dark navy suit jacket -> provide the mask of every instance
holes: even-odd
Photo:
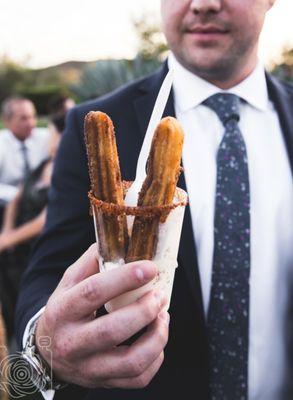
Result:
[[[92,110],[99,110],[105,112],[112,118],[115,128],[123,179],[134,180],[137,159],[156,96],[167,69],[165,64],[161,69],[151,76],[126,86],[104,97],[78,106],[71,111],[68,118],[66,131],[63,136],[54,170],[48,215],[45,230],[37,244],[28,269],[25,274],[19,299],[16,323],[17,336],[20,344],[27,322],[47,301],[65,271],[95,240],[92,218],[89,213],[89,203],[87,195],[90,186],[89,181],[83,130],[83,123],[86,113]],[[159,400],[163,398],[176,399],[174,398],[208,400],[208,367],[207,344],[202,299],[196,255],[189,208],[187,206],[182,233],[178,258],[179,266],[176,271],[170,311],[171,316],[169,341],[165,351],[165,360],[160,370],[147,388],[136,390],[87,390],[72,386],[56,393],[56,399],[65,398],[126,400]],[[293,92],[291,87],[267,76],[267,82],[270,96],[278,113],[292,168],[293,168],[293,120],[292,116]],[[172,93],[165,110],[165,115],[174,115]],[[184,173],[178,185],[185,188]]]

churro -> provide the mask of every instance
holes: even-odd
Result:
[[[106,203],[124,205],[124,200],[123,189],[115,136],[113,124],[111,120],[104,112],[93,112],[88,113],[85,119],[85,133],[88,162],[92,193],[98,199]],[[106,214],[98,211],[94,211],[95,215],[99,241],[99,247],[102,258],[106,261],[112,261],[124,259],[128,241],[127,224],[125,215]]]
[[[162,206],[172,204],[177,183],[181,170],[180,166],[184,135],[181,127],[175,118],[167,117],[162,119],[155,131],[147,165],[147,176],[139,193],[138,206]],[[150,218],[142,216],[135,217],[135,218],[126,258],[127,263],[128,262],[144,259],[152,259],[155,252],[157,243],[159,222],[163,222],[161,217],[154,217]],[[164,214],[163,221],[168,217]]]

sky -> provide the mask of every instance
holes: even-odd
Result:
[[[0,0],[0,57],[5,55],[14,60],[25,64],[30,67],[37,68],[48,66],[71,60],[89,61],[104,58],[131,58],[136,54],[137,44],[137,38],[132,21],[145,14],[150,15],[159,21],[160,0],[52,0],[48,1],[38,0]],[[273,59],[277,59],[284,45],[293,46],[293,0],[276,0],[276,4],[268,14],[261,40],[260,57],[267,65]]]

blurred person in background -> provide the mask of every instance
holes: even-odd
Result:
[[[56,98],[53,98],[50,102],[48,108],[49,114],[53,115],[57,115],[65,113],[73,107],[75,106],[75,101],[72,97],[65,95],[61,95]]]
[[[28,262],[30,252],[35,239],[39,235],[43,228],[46,216],[46,208],[54,160],[59,143],[65,124],[65,114],[61,115],[60,112],[57,116],[53,116],[48,124],[49,138],[47,145],[47,150],[48,158],[41,162],[38,167],[31,171],[25,179],[14,198],[5,208],[0,236],[0,298],[2,303],[4,319],[6,323],[8,339],[10,340],[13,332],[14,309],[16,303],[19,285],[22,274],[26,267]]]
[[[46,128],[36,128],[36,112],[34,104],[28,99],[20,97],[12,97],[6,99],[2,104],[2,119],[6,129],[0,132],[0,201],[1,215],[3,211],[3,206],[13,199],[17,192],[19,183],[22,183],[26,176],[44,160],[48,156],[47,149],[48,133]]]

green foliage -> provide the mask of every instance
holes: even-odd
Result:
[[[20,66],[10,60],[4,57],[0,62],[0,103],[7,97],[17,93],[19,88],[20,84],[24,78],[26,73],[26,70]]]
[[[38,86],[24,87],[18,92],[23,96],[30,99],[36,106],[38,115],[47,115],[49,112],[49,106],[52,100],[64,94],[63,88],[57,85],[51,84],[52,85],[46,85]]]
[[[61,95],[71,95],[67,86],[61,78],[58,72],[58,70],[49,68],[42,70],[34,70],[25,68],[6,58],[3,58],[0,62],[0,103],[6,98],[13,95],[18,95],[26,97],[32,100],[36,107],[38,114],[44,115],[48,114],[48,106],[53,99]]]
[[[293,83],[293,48],[285,48],[282,53],[281,62],[273,66],[272,73],[278,77],[279,78],[286,81]]]
[[[162,60],[167,52],[168,48],[167,44],[158,22],[153,21],[151,17],[147,15],[143,15],[141,18],[133,22],[138,38],[139,38],[138,53],[142,58],[147,59],[158,59]]]
[[[27,70],[24,78],[21,82],[18,87],[18,94],[30,99],[35,105],[39,115],[47,115],[49,111],[49,104],[56,98],[63,95],[70,95],[69,91],[66,84],[62,80],[56,69],[52,68],[41,70]]]
[[[132,60],[106,60],[98,61],[95,66],[90,66],[85,69],[78,83],[71,86],[71,90],[80,101],[83,101],[97,97],[107,93],[130,81],[147,75],[155,70],[160,64],[159,60],[144,59],[139,56]]]

